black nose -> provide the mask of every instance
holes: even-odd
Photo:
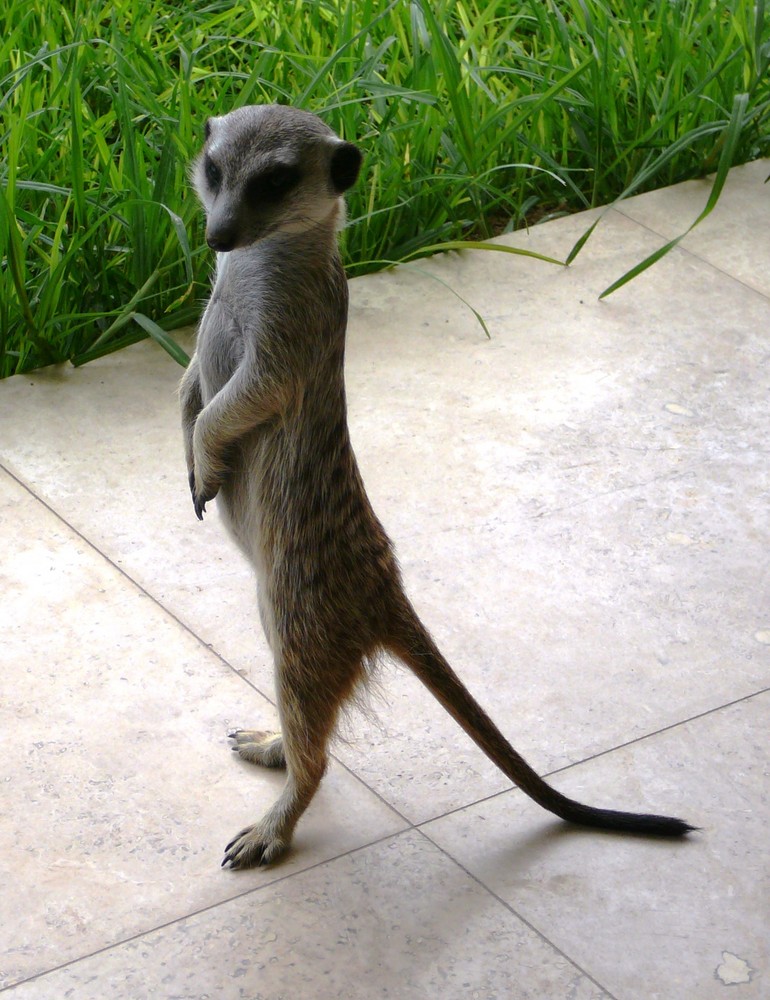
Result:
[[[228,252],[233,250],[238,240],[238,226],[232,218],[220,218],[213,220],[209,220],[206,230],[207,243],[212,250],[219,252]]]
[[[220,233],[207,236],[207,243],[210,248],[217,252],[229,252],[235,247],[236,239],[234,235],[230,233]]]

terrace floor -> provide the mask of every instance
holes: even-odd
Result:
[[[679,844],[567,828],[511,786],[405,670],[386,664],[367,711],[350,713],[329,774],[299,828],[292,854],[275,868],[234,873],[218,867],[226,841],[273,802],[283,779],[235,759],[225,735],[234,727],[274,727],[276,717],[270,659],[258,623],[252,573],[225,536],[214,509],[199,525],[189,500],[174,396],[181,370],[151,342],[78,370],[60,367],[0,382],[3,643],[0,652],[0,990],[6,1000],[136,1000],[140,998],[570,1000],[765,1000],[770,994],[770,783],[770,184],[770,160],[734,169],[716,211],[661,262],[603,302],[597,295],[624,271],[692,222],[707,200],[708,182],[692,182],[633,199],[610,211],[569,269],[499,253],[448,255],[352,282],[348,377],[351,431],[374,505],[396,543],[410,594],[446,655],[519,750],[560,789],[595,804],[679,814],[703,829]],[[547,223],[505,240],[563,259],[598,211]],[[490,340],[467,308],[436,276],[485,315]]]

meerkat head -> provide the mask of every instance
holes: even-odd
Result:
[[[192,166],[192,182],[207,214],[206,239],[212,249],[222,252],[245,248],[267,237],[305,232],[326,221],[338,222],[343,208],[341,196],[356,180],[361,164],[361,153],[353,144],[343,141],[317,117],[307,112],[281,105],[244,106],[221,117],[210,118],[206,124],[204,149]]]

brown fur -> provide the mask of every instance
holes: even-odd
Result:
[[[194,182],[207,212],[207,240],[219,253],[213,292],[201,322],[196,352],[180,387],[187,466],[196,513],[200,518],[214,495],[229,530],[254,567],[258,578],[260,614],[274,657],[282,735],[248,731],[233,733],[234,749],[250,762],[287,767],[287,783],[278,801],[261,821],[242,830],[227,846],[223,865],[239,868],[272,862],[288,847],[294,827],[316,791],[328,764],[328,746],[342,707],[368,675],[373,658],[384,649],[400,657],[507,776],[543,806],[568,820],[604,827],[677,836],[692,828],[678,820],[595,809],[576,803],[551,789],[512,748],[446,663],[405,596],[392,546],[369,503],[348,436],[343,372],[348,294],[335,236],[343,209],[340,194],[355,181],[361,156],[312,115],[288,107],[246,107],[207,124],[207,146],[194,168]]]

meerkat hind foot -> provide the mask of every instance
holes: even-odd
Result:
[[[237,730],[228,734],[228,738],[234,741],[232,751],[237,753],[243,760],[271,768],[282,768],[286,766],[282,737],[280,733],[250,730]]]
[[[284,839],[269,832],[270,824],[264,821],[245,828],[225,847],[225,856],[220,867],[238,870],[269,865],[279,858],[288,849],[288,844]]]

